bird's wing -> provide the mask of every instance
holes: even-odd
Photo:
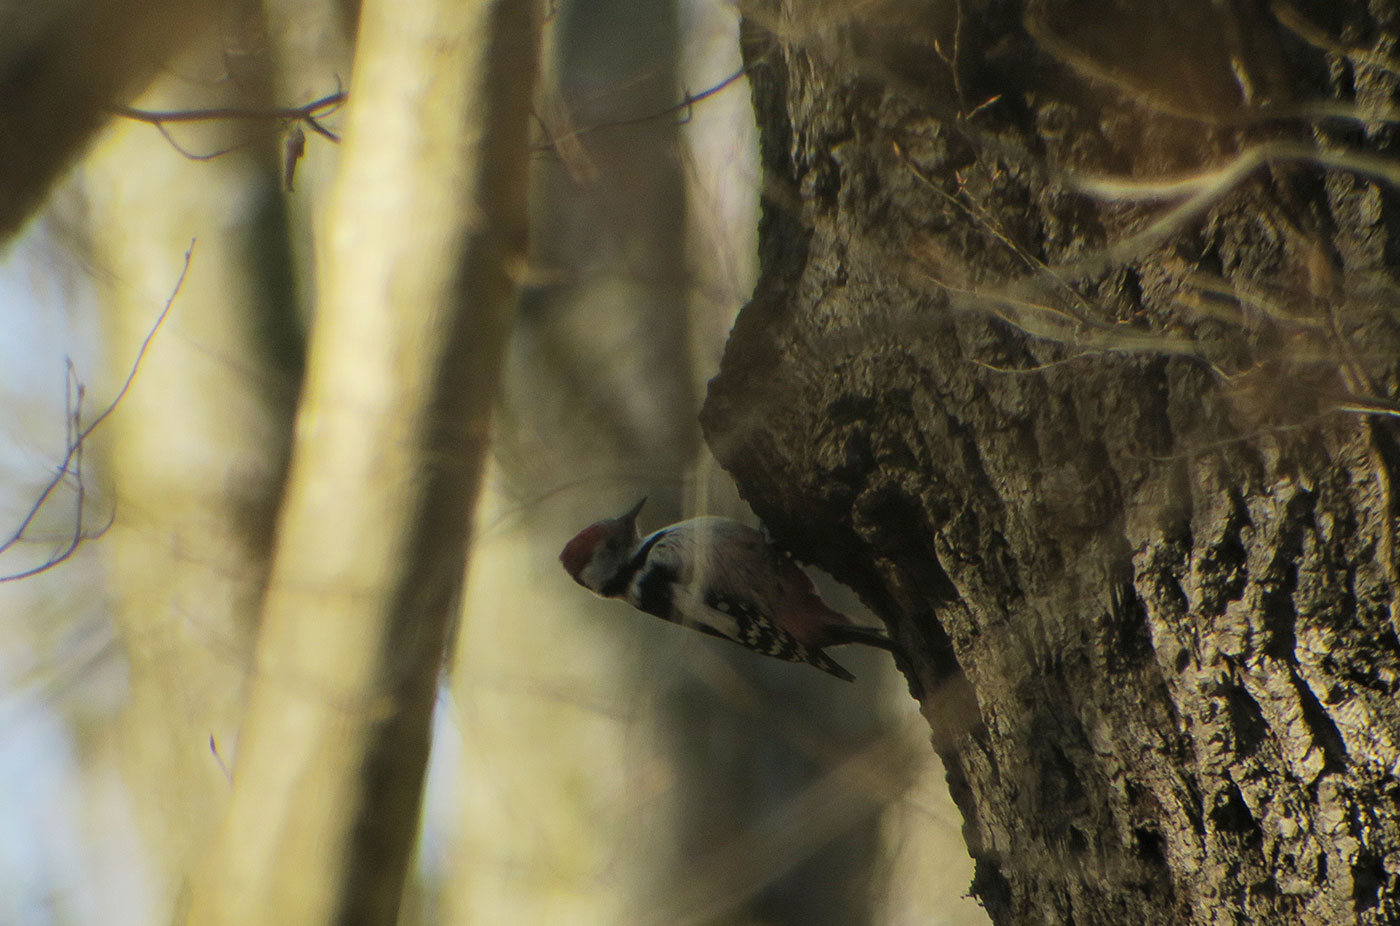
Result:
[[[771,547],[760,532],[731,519],[719,517],[699,517],[664,529],[653,546],[652,556],[686,569],[679,573],[681,583],[711,590],[727,600],[739,601],[769,612],[777,602],[770,600],[775,592],[774,576],[781,577],[783,593],[791,593],[787,586],[794,581],[788,570],[797,571],[798,581],[810,589],[810,580],[788,560]]]

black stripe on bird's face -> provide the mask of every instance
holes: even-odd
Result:
[[[603,586],[598,593],[604,597],[620,597],[626,593],[634,578],[646,563],[648,555],[653,547],[667,531],[658,531],[647,539],[637,550]]]
[[[656,564],[642,576],[637,586],[637,596],[636,607],[644,612],[669,620],[677,620],[673,610],[674,588],[679,579],[679,572],[671,567]]]

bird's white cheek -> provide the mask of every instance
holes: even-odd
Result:
[[[586,567],[580,574],[578,578],[579,583],[585,587],[596,593],[602,586],[606,576],[602,575],[602,571],[595,562]]]

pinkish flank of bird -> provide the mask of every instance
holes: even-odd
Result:
[[[641,611],[736,643],[761,654],[791,662],[806,663],[846,681],[854,677],[824,652],[825,647],[856,642],[895,652],[895,645],[883,631],[856,624],[821,600],[810,579],[790,558],[772,546],[759,531],[728,518],[708,516],[682,521],[640,537],[635,523],[646,498],[620,516],[601,520],[583,529],[566,545],[559,558],[572,579],[602,597],[621,599]]]

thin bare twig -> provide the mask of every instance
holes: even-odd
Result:
[[[121,105],[112,107],[113,112],[122,117],[158,126],[162,124],[230,120],[258,121],[271,120],[302,121],[322,116],[342,104],[348,97],[348,92],[340,90],[301,106],[291,107],[223,107],[204,109],[160,111],[143,110]]]
[[[60,484],[71,476],[76,481],[78,509],[73,533],[64,549],[37,566],[12,574],[0,575],[0,582],[17,581],[50,569],[71,557],[83,540],[100,534],[110,527],[111,521],[95,534],[86,534],[83,529],[83,507],[85,500],[85,488],[82,472],[83,449],[89,436],[112,414],[128,393],[155,336],[168,317],[187,276],[194,248],[193,240],[185,253],[180,274],[159,316],[144,337],[121,388],[105,409],[86,425],[81,422],[81,407],[86,388],[78,381],[68,360],[68,385],[66,401],[65,424],[68,436],[66,453],[57,471],[37,497],[20,523],[10,536],[0,543],[0,554],[5,553],[21,541],[42,508]]]
[[[233,783],[233,775],[230,768],[219,751],[216,741],[215,736],[211,734],[209,738],[209,745],[210,751],[231,786]]]
[[[584,136],[604,129],[642,124],[677,113],[685,112],[676,124],[686,124],[691,120],[693,105],[719,93],[746,75],[745,69],[741,68],[716,84],[698,93],[693,94],[686,92],[680,101],[657,111],[638,116],[602,122],[563,133],[559,137],[552,136],[542,145],[537,146],[537,150],[554,150],[563,142],[575,140]]]
[[[300,106],[290,107],[221,107],[205,109],[154,111],[119,105],[111,109],[117,116],[153,125],[176,151],[189,160],[208,161],[244,148],[249,142],[244,142],[204,154],[195,153],[182,146],[171,134],[167,126],[171,124],[228,120],[281,122],[290,126],[292,131],[300,131],[301,125],[334,143],[339,143],[340,137],[319,120],[334,111],[348,99],[348,92],[339,90]],[[284,185],[291,187],[288,172],[284,169]]]
[[[213,151],[201,154],[189,150],[180,144],[163,124],[158,123],[154,126],[171,147],[184,157],[190,160],[201,161],[210,161],[247,147],[248,142],[243,142]]]
[[[924,172],[907,154],[899,144],[895,142],[894,150],[897,157],[927,188],[967,215],[974,225],[984,230],[1000,243],[1036,275],[1046,279],[1066,292],[1079,311],[1065,313],[1078,322],[1088,322],[1092,316],[1092,310],[1080,292],[1020,244],[1009,237],[983,208],[969,197],[966,202],[960,197],[950,194]]]

